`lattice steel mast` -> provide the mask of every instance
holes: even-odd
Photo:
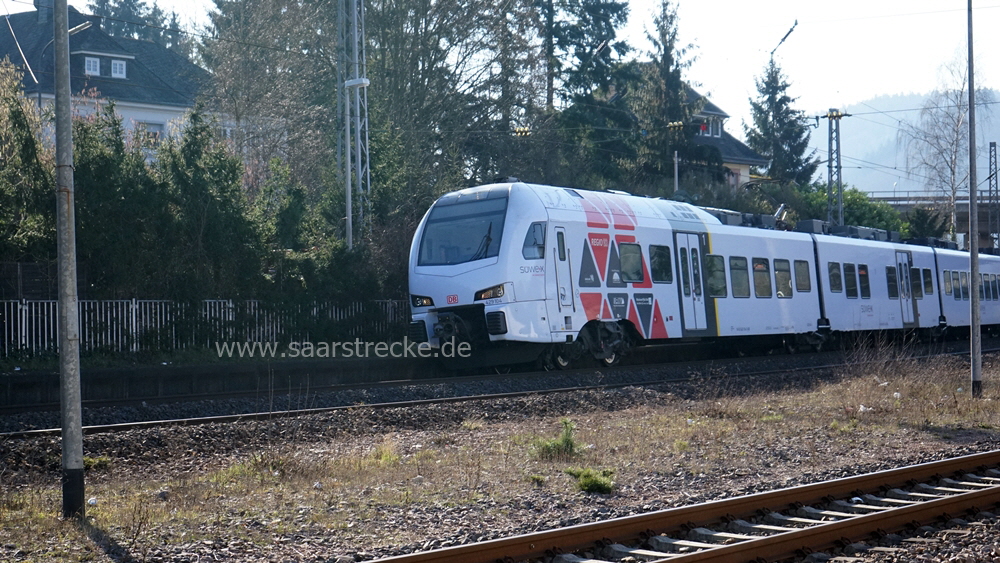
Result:
[[[354,221],[356,216],[361,230],[365,229],[365,221],[369,205],[370,180],[368,120],[367,87],[370,83],[366,76],[366,62],[364,10],[363,0],[339,0],[338,30],[340,37],[341,55],[338,66],[339,93],[338,98],[338,114],[342,120],[342,138],[338,143],[337,157],[344,175],[346,218],[346,241],[349,249],[353,248]],[[353,206],[355,193],[360,200],[356,214]]]
[[[988,231],[990,235],[991,245],[992,248],[1000,248],[1000,189],[998,189],[997,164],[997,146],[996,142],[990,142],[989,157],[989,192],[987,202]]]

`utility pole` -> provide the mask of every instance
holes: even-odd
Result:
[[[831,108],[823,117],[829,119],[828,158],[828,208],[827,223],[844,226],[843,205],[843,189],[841,175],[842,168],[841,163],[840,120],[844,117],[851,116],[837,109]],[[838,211],[836,221],[834,221],[834,187],[836,191],[836,207]]]
[[[355,191],[361,198],[358,215],[359,222],[363,229],[370,188],[367,89],[370,83],[366,76],[364,0],[341,0],[338,28],[342,50],[338,74],[343,80],[338,104],[343,118],[343,150],[337,153],[342,154],[346,197],[346,241],[349,249],[353,249],[353,198]]]
[[[58,307],[62,434],[62,488],[63,492],[62,513],[65,518],[83,519],[85,515],[81,388],[80,383],[79,326],[76,261],[72,123],[71,118],[68,11],[67,0],[54,0],[55,97],[57,241],[59,302]]]
[[[968,76],[969,98],[969,156],[970,162],[969,179],[970,183],[969,194],[969,242],[971,286],[970,295],[971,320],[970,325],[971,383],[972,398],[982,398],[982,361],[981,338],[980,293],[982,287],[979,264],[979,241],[976,163],[976,138],[974,64],[973,41],[973,17],[972,0],[968,0]]]

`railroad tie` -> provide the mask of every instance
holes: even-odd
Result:
[[[648,542],[653,549],[673,549],[684,548],[707,549],[720,547],[720,544],[716,544],[689,540],[671,538],[667,536],[654,536],[649,538]]]
[[[959,481],[948,478],[944,478],[940,480],[941,484],[953,487],[965,487],[968,489],[982,489],[994,487],[1000,483],[977,482],[971,481]]]
[[[829,523],[829,520],[823,520],[790,516],[775,512],[771,512],[768,516],[770,520],[781,523],[795,523],[809,525],[815,525]]]
[[[835,500],[830,503],[832,506],[845,511],[860,514],[865,514],[889,510],[893,507],[885,506],[878,506],[869,504],[857,503],[853,503],[841,500]]]
[[[952,494],[962,494],[972,492],[968,489],[963,489],[950,487],[934,486],[924,483],[918,483],[915,488],[928,493],[935,494],[939,494],[942,496],[948,496]]]
[[[964,479],[971,481],[986,483],[1000,484],[1000,477],[996,477],[982,476],[974,474],[965,474]]]
[[[738,532],[742,531],[749,532],[754,532],[777,533],[801,530],[801,528],[797,528],[771,525],[765,524],[756,524],[740,519],[731,521],[730,525],[731,529]]]
[[[689,536],[698,540],[710,540],[717,541],[721,543],[732,543],[733,540],[740,541],[759,539],[759,536],[726,532],[720,532],[706,528],[694,528],[689,532]]]
[[[573,554],[559,554],[552,558],[551,563],[612,563],[610,561],[581,557]]]
[[[903,506],[907,506],[920,503],[922,501],[884,497],[880,497],[869,494],[862,495],[863,500],[872,503],[882,503],[898,507]]]
[[[928,500],[944,498],[948,495],[915,492],[911,492],[896,488],[890,490],[886,493],[888,497],[896,498],[901,500],[916,499]]]
[[[671,553],[635,548],[631,548],[621,544],[610,544],[603,548],[602,556],[617,560],[627,557],[631,557],[643,560],[653,560],[675,558],[683,556],[685,554]]]
[[[819,509],[809,506],[803,506],[798,509],[798,515],[805,517],[823,517],[843,519],[844,518],[853,518],[857,516],[857,514],[837,511]]]

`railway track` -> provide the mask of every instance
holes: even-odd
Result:
[[[904,530],[914,532],[929,524],[954,524],[954,517],[1000,508],[1000,451],[994,451],[814,484],[615,519],[378,560],[383,563],[513,563],[525,561],[553,563],[597,563],[616,562],[628,558],[633,561],[738,563],[801,560],[812,554],[811,561],[823,561],[832,557],[832,551],[864,551],[870,549],[892,549],[878,546],[879,539]],[[858,559],[839,557],[844,562]]]
[[[626,387],[659,385],[688,382],[694,377],[707,380],[729,377],[759,377],[782,373],[803,373],[815,371],[827,371],[859,364],[855,362],[838,362],[788,368],[756,370],[747,370],[735,364],[719,370],[719,364],[712,361],[701,361],[692,364],[684,375],[632,380],[622,382],[539,389],[511,392],[455,396],[365,404],[365,408],[374,409],[400,408],[477,400],[490,400],[559,393],[606,390]],[[352,404],[337,406],[284,410],[176,419],[128,422],[116,424],[92,425],[83,427],[84,434],[95,434],[165,426],[192,425],[286,418],[354,409],[361,405]],[[338,391],[376,387],[400,387],[410,385],[429,385],[479,381],[507,377],[522,377],[527,379],[546,374],[542,372],[511,375],[472,376],[413,380],[386,381],[368,385],[354,385],[332,386],[325,391]],[[44,436],[57,436],[61,434],[61,428],[49,428],[0,433],[0,439],[14,439]],[[557,372],[561,374],[587,379],[601,375],[601,370],[589,369],[578,369]],[[909,359],[928,359],[936,354],[928,354]],[[941,355],[957,355],[965,352],[946,352]],[[985,350],[984,353],[998,352],[998,348]]]

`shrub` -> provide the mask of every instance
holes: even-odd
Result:
[[[561,434],[558,438],[551,440],[539,440],[535,443],[534,448],[535,455],[540,459],[548,460],[565,459],[570,458],[579,453],[579,447],[576,443],[573,434],[576,425],[568,419],[563,418],[561,422],[563,429]]]
[[[613,491],[614,484],[612,478],[614,471],[609,469],[605,469],[598,471],[591,468],[569,468],[564,471],[576,479],[578,489],[583,492],[607,494]]]

